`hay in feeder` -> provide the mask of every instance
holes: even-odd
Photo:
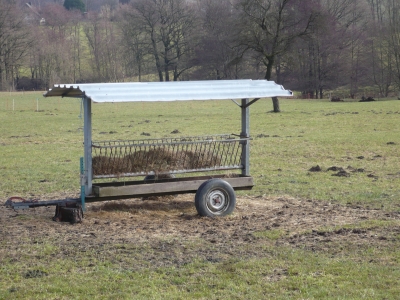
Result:
[[[178,159],[174,153],[170,151],[166,150],[162,148],[156,148],[154,149],[138,151],[125,157],[129,162],[129,172],[133,173],[142,172],[147,172],[151,171],[160,172],[174,170],[178,164]]]
[[[221,163],[221,157],[204,151],[191,151],[177,150],[173,152],[163,148],[156,148],[154,149],[137,151],[131,154],[120,157],[94,156],[92,161],[93,173],[95,175],[116,175],[120,174],[148,172],[163,173],[175,170],[186,170],[201,169],[219,166]]]
[[[191,169],[200,169],[213,167],[218,166],[221,164],[221,157],[208,152],[200,151],[202,152],[184,151],[186,158],[187,163],[188,161],[187,167]]]
[[[111,174],[116,175],[126,173],[129,168],[128,163],[129,165],[129,161],[126,160],[125,157],[116,157],[100,156],[96,156],[92,158],[92,166],[93,174],[96,175],[109,175]]]

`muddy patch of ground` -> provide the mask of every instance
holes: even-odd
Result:
[[[291,198],[242,197],[237,199],[237,206],[233,215],[223,218],[205,218],[197,215],[191,194],[154,200],[146,200],[136,199],[89,204],[83,223],[75,224],[53,222],[54,207],[45,207],[16,211],[0,206],[0,235],[2,239],[2,248],[0,254],[18,260],[20,255],[18,250],[23,243],[39,244],[50,243],[58,247],[59,251],[52,256],[72,256],[78,253],[90,252],[100,256],[106,256],[114,262],[131,268],[134,260],[135,269],[142,268],[187,264],[195,260],[204,260],[212,263],[227,260],[258,257],[264,257],[268,255],[267,247],[285,246],[332,253],[337,253],[343,245],[358,247],[362,245],[385,247],[398,240],[400,235],[400,214],[396,212],[388,212],[316,201]],[[373,226],[375,221],[386,222],[390,226]],[[373,225],[361,226],[369,222]]]

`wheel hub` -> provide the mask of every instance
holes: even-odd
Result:
[[[215,190],[211,192],[208,197],[207,205],[210,210],[214,212],[219,212],[223,211],[226,207],[226,197],[224,193],[221,191],[219,190]]]

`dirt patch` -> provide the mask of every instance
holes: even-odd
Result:
[[[3,206],[0,207],[0,234],[4,246],[0,253],[12,257],[22,242],[37,243],[48,241],[55,243],[60,250],[59,256],[68,256],[80,251],[92,251],[112,257],[117,257],[128,266],[135,260],[135,268],[143,268],[185,264],[197,259],[203,260],[213,263],[229,259],[267,256],[266,246],[278,246],[282,245],[314,251],[336,252],[341,248],[331,246],[339,244],[386,246],[400,237],[400,213],[369,209],[356,206],[352,207],[317,201],[288,198],[243,197],[237,199],[237,207],[233,215],[223,218],[205,218],[197,215],[191,195],[182,195],[176,197],[145,201],[138,199],[89,204],[83,223],[74,225],[50,221],[54,214],[54,207],[44,207],[20,211],[14,211]],[[360,227],[356,225],[377,219],[392,224],[388,227]],[[278,232],[279,236],[275,238],[262,237],[265,232],[267,237],[269,232]],[[344,225],[355,224],[349,228]]]

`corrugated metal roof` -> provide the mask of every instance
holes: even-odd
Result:
[[[213,100],[232,99],[259,98],[279,96],[292,96],[292,92],[286,89],[272,81],[262,80],[213,80],[211,81],[188,81],[166,82],[140,82],[116,83],[66,84],[56,85],[43,95],[46,97],[56,96],[67,97],[81,97],[85,96],[89,98],[94,102],[125,102],[148,101],[168,101],[191,100]]]

